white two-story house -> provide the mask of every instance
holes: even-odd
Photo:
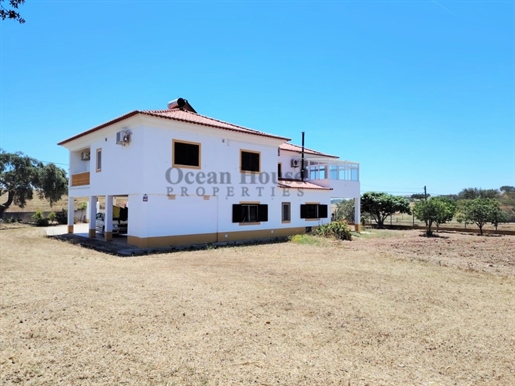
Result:
[[[169,103],[166,110],[134,111],[64,140],[58,144],[69,149],[69,187],[68,232],[74,232],[73,197],[88,197],[89,237],[96,237],[95,222],[98,197],[105,197],[105,240],[111,240],[113,227],[113,202],[119,196],[128,202],[127,244],[139,247],[159,247],[280,237],[304,232],[331,220],[331,198],[350,198],[355,200],[355,217],[358,225],[360,216],[360,199],[359,164],[341,160],[337,157],[291,144],[289,138],[250,129],[198,114],[186,100],[180,98]]]

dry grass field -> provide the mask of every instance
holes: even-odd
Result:
[[[238,385],[514,385],[515,377],[515,236],[489,237],[448,233],[428,240],[415,231],[371,231],[350,242],[318,241],[314,244],[287,243],[215,249],[127,258],[115,257],[44,237],[41,228],[0,229],[0,383],[32,385]]]

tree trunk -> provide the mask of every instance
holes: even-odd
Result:
[[[4,212],[10,207],[13,201],[14,197],[14,192],[12,191],[8,191],[8,194],[7,201],[2,204],[0,204],[0,219],[4,218],[3,217]]]
[[[432,221],[426,221],[426,227],[427,225],[426,232],[426,236],[428,237],[430,237],[434,234],[433,233],[431,229],[432,225]]]

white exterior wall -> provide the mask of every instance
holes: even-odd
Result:
[[[282,164],[282,178],[300,178],[300,173],[301,169],[300,166],[294,169],[291,165],[291,159],[301,159],[301,154],[294,152],[289,151],[281,150],[280,155],[277,162]]]
[[[320,180],[309,180],[318,185],[333,188],[331,196],[341,198],[351,198],[360,197],[360,181],[340,180],[335,180],[324,179]]]
[[[70,151],[70,163],[69,172],[70,176],[74,174],[89,171],[90,175],[90,186],[69,187],[69,193],[71,197],[95,195],[122,195],[138,193],[141,186],[145,158],[141,156],[144,152],[145,137],[141,124],[141,120],[136,116],[70,142],[66,146]],[[132,133],[132,142],[127,146],[116,145],[116,133],[128,128]],[[102,149],[102,163],[100,172],[96,172],[96,149]],[[80,152],[88,148],[90,152],[90,161],[80,161]]]
[[[336,196],[332,190],[283,189],[277,187],[277,164],[281,161],[283,175],[300,173],[300,168],[291,168],[291,158],[300,158],[299,153],[282,151],[278,158],[278,149],[283,140],[246,134],[159,118],[138,115],[129,118],[67,143],[66,147],[70,150],[70,174],[90,172],[90,186],[69,187],[69,196],[128,196],[129,207],[128,236],[143,238],[219,233],[217,241],[224,241],[224,233],[265,230],[270,230],[270,237],[274,236],[273,230],[316,226],[330,221],[330,198]],[[201,169],[182,168],[182,180],[178,180],[178,170],[172,170],[167,181],[167,172],[172,166],[172,140],[200,143],[201,149]],[[257,224],[241,224],[232,222],[232,206],[242,202],[257,202],[268,205],[268,221]],[[248,175],[243,179],[240,170],[240,150],[260,151],[261,180],[258,174]],[[300,219],[300,205],[315,202],[328,206],[329,218],[317,220]],[[116,145],[116,132],[129,128],[132,133],[131,143],[126,146]],[[287,223],[282,222],[282,202],[291,202],[291,221]],[[96,150],[102,148],[102,171],[96,172]],[[87,149],[91,152],[91,161],[80,161],[80,152]],[[219,183],[208,183],[209,173],[215,173]],[[356,187],[345,185],[344,189],[354,192]],[[335,181],[352,184],[352,181]],[[359,198],[359,181],[356,194]]]
[[[300,219],[300,205],[307,203],[318,203],[327,205],[330,214],[330,191],[304,190],[300,193],[295,189],[290,189],[288,193],[283,189],[276,189],[275,197],[265,196],[242,200],[238,197],[212,196],[206,199],[201,196],[178,196],[174,199],[169,199],[165,194],[147,194],[148,201],[143,201],[143,195],[130,195],[129,200],[129,235],[146,238],[151,237],[171,236],[249,231],[268,229],[272,230],[284,228],[305,227],[316,226],[330,221],[330,215],[327,219],[310,220]],[[232,222],[232,205],[241,201],[258,201],[262,204],[268,204],[268,221],[257,224],[241,224]],[[289,202],[291,206],[291,220],[288,224],[282,222],[282,202]],[[269,234],[273,237],[273,231]]]
[[[186,123],[174,122],[172,130],[157,125],[163,120],[145,119],[145,126],[141,128],[145,135],[144,151],[146,164],[139,193],[129,196],[129,235],[140,237],[153,237],[224,232],[231,232],[311,226],[316,225],[313,221],[300,220],[300,204],[307,202],[321,202],[330,205],[330,191],[305,191],[279,189],[276,182],[277,162],[277,150],[282,141],[274,139],[191,125]],[[167,171],[172,167],[172,140],[200,143],[201,149],[201,169],[181,168],[182,177],[175,168],[166,178]],[[257,202],[268,205],[268,221],[253,225],[242,225],[232,222],[232,206],[241,202]],[[240,171],[240,153],[241,149],[260,152],[260,158],[262,175],[243,175]],[[281,213],[281,202],[292,202],[292,222],[282,224]],[[219,184],[208,184],[209,173],[216,173]],[[147,195],[148,201],[143,202],[143,195]],[[135,217],[142,219],[135,224]]]

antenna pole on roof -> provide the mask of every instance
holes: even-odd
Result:
[[[301,170],[300,172],[301,180],[304,181],[304,173],[305,175],[304,166],[304,148],[305,132],[302,132],[302,142],[301,159]]]

